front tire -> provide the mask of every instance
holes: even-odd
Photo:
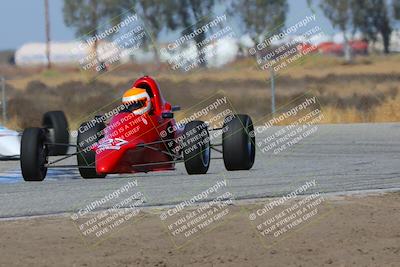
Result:
[[[192,121],[185,125],[183,133],[183,140],[184,144],[182,145],[184,162],[186,170],[190,175],[195,174],[203,174],[207,173],[210,163],[210,140],[209,136],[208,127],[204,122],[200,121]]]
[[[247,170],[251,169],[254,163],[255,159],[255,146],[254,127],[251,118],[247,115],[239,114],[227,116],[224,121],[222,140],[223,150],[223,156],[224,164],[227,170],[231,171],[238,170]]]
[[[107,174],[97,174],[95,164],[95,159],[96,153],[91,148],[94,144],[98,142],[103,136],[103,131],[105,127],[105,123],[100,123],[90,124],[86,122],[82,123],[79,129],[84,129],[86,130],[82,132],[78,130],[77,145],[78,152],[77,157],[78,167],[79,171],[82,178],[88,179],[105,178]]]
[[[46,139],[45,130],[40,128],[26,128],[22,134],[21,143],[20,163],[21,167],[22,175],[25,181],[43,181],[47,173],[47,167],[44,165],[47,164],[47,159],[48,153],[47,148],[44,143]]]

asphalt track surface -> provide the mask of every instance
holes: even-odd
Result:
[[[257,151],[255,165],[251,171],[226,172],[222,160],[218,159],[212,161],[208,175],[188,176],[182,163],[177,165],[176,171],[122,175],[110,175],[106,179],[86,180],[80,178],[78,171],[74,169],[50,170],[44,182],[24,182],[21,176],[18,161],[0,161],[0,218],[54,214],[72,212],[115,191],[131,181],[137,180],[138,186],[135,190],[142,192],[146,198],[145,206],[167,206],[176,204],[189,199],[224,179],[228,182],[225,191],[229,191],[236,199],[250,199],[268,197],[277,197],[291,192],[308,181],[316,180],[317,185],[305,193],[309,193],[317,191],[321,193],[365,190],[388,189],[400,189],[400,123],[390,123],[386,124],[364,124],[320,125],[315,133],[286,150],[275,155],[271,152],[267,153]],[[257,136],[258,141],[271,133],[267,131]],[[214,150],[211,157],[221,157]],[[66,164],[75,163],[75,158]]]

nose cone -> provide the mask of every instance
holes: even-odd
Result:
[[[110,173],[114,173],[119,161],[123,155],[123,151],[117,150],[106,150],[96,154],[96,172],[99,173],[103,173],[105,174]]]
[[[96,172],[99,173],[103,174],[112,173],[113,171],[113,167],[112,169],[110,165],[98,164],[100,165],[96,165]]]
[[[138,144],[149,142],[149,140],[155,140],[158,136],[153,123],[150,123],[150,119],[143,115],[139,116],[129,112],[122,112],[112,117],[105,131],[105,136],[100,140],[98,145],[95,149],[96,153],[96,171],[103,174],[110,173],[117,173],[129,170],[133,162],[132,158],[125,156],[128,151],[136,149]]]

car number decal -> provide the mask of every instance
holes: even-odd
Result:
[[[120,138],[116,138],[114,139],[108,139],[104,141],[99,144],[98,148],[102,150],[119,150],[123,144],[129,143],[127,141]]]

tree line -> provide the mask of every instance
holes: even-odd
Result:
[[[247,34],[257,43],[261,38],[269,33],[278,31],[285,27],[285,23],[289,6],[286,0],[160,0],[64,0],[63,13],[65,24],[69,27],[74,28],[77,36],[94,36],[104,28],[114,26],[121,22],[127,16],[134,13],[139,15],[144,22],[147,30],[151,35],[153,41],[157,42],[162,31],[173,31],[181,29],[188,31],[194,30],[199,21],[209,18],[217,5],[224,8],[227,14],[239,21],[240,33]],[[310,9],[320,8],[335,28],[343,32],[346,39],[344,43],[348,43],[348,33],[353,34],[360,32],[365,39],[371,42],[376,42],[380,36],[384,47],[384,53],[390,53],[390,38],[397,22],[400,18],[400,0],[307,0]],[[194,42],[199,43],[206,39],[206,32],[195,36]],[[158,60],[160,55],[157,47],[153,46],[155,54]]]

